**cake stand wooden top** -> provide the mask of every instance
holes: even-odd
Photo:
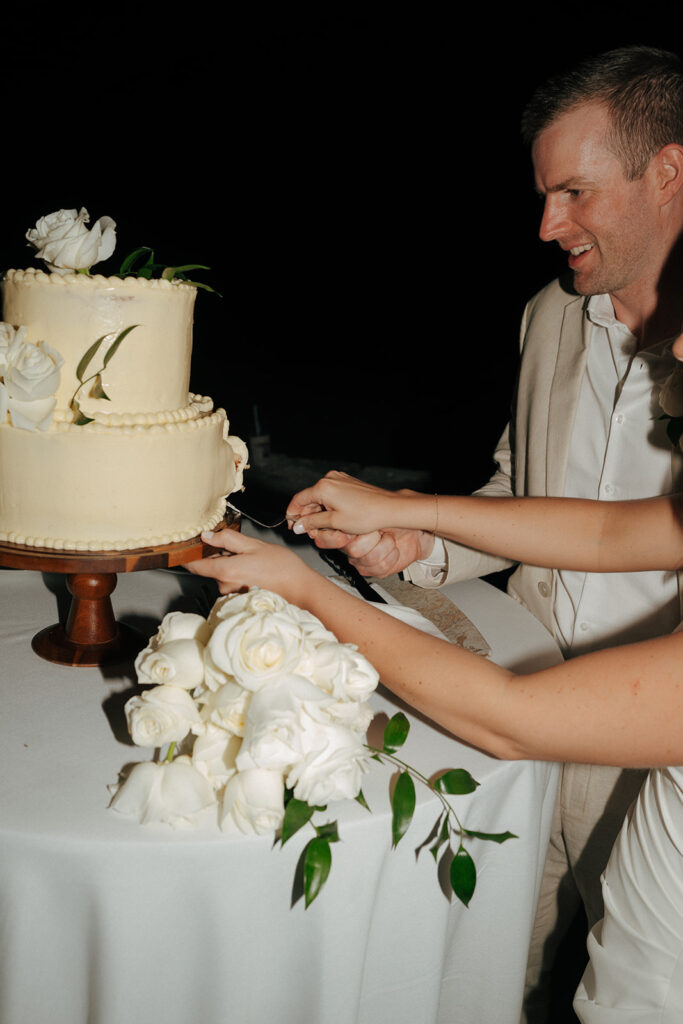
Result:
[[[0,565],[5,567],[72,574],[81,573],[115,573],[164,568],[172,568],[211,554],[215,549],[203,543],[199,535],[185,541],[122,551],[68,551],[24,545],[0,541]],[[214,532],[227,527],[239,531],[239,517],[229,512],[224,522],[215,527]]]

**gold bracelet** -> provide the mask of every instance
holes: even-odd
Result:
[[[435,502],[436,506],[435,511],[435,526],[433,532],[434,536],[438,534],[439,517],[439,513],[438,494],[435,493],[434,498],[435,496]]]

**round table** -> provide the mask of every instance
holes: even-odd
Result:
[[[414,823],[396,851],[391,849],[389,769],[376,765],[364,779],[363,790],[373,814],[352,801],[329,806],[329,817],[338,819],[341,841],[333,847],[333,869],[324,891],[309,909],[290,903],[295,866],[306,838],[302,832],[282,849],[269,838],[227,837],[212,825],[177,832],[164,825],[141,826],[108,810],[109,790],[124,763],[148,759],[151,753],[130,745],[121,710],[135,683],[131,665],[73,669],[44,662],[31,651],[30,639],[64,601],[59,577],[0,569],[0,633],[2,640],[0,743],[0,1019],[3,1024],[187,1024],[188,1020],[250,1024],[432,1024],[518,1024],[526,957],[557,784],[556,765],[498,761],[461,743],[413,713],[404,758],[427,775],[448,767],[466,767],[482,785],[473,796],[453,798],[464,827],[489,831],[511,830],[520,837],[500,846],[475,840],[470,846],[478,871],[477,890],[468,909],[443,895],[429,851],[416,852],[437,819],[437,802],[426,790],[418,793]],[[515,601],[479,580],[444,589],[484,635],[497,662],[520,669],[539,667],[561,660],[553,640]],[[163,613],[175,608],[208,611],[211,583],[176,572],[150,571],[123,576],[112,597],[117,617],[151,635]],[[391,695],[377,692],[372,703],[379,716],[397,710]]]

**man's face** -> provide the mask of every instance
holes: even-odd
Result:
[[[638,287],[660,271],[660,254],[657,227],[659,209],[653,201],[650,168],[636,181],[626,181],[620,161],[604,144],[610,118],[602,103],[591,102],[575,107],[556,119],[535,141],[532,152],[537,189],[546,200],[539,235],[545,241],[556,240],[569,255],[569,265],[574,275],[574,285],[579,294],[587,295],[607,293],[618,297],[630,289]]]

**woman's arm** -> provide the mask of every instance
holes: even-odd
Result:
[[[293,498],[287,513],[299,517],[294,529],[299,533],[331,529],[350,534],[393,528],[424,529],[473,548],[537,566],[601,572],[677,569],[683,565],[683,497],[678,496],[621,502],[584,501],[579,499],[462,497],[426,495],[405,491],[392,492],[376,488],[334,471]]]
[[[253,584],[273,590],[319,617],[341,641],[355,643],[376,667],[384,684],[402,699],[461,738],[500,757],[579,761],[632,766],[683,764],[683,634],[588,655],[536,673],[517,675],[465,650],[412,629],[345,592],[307,566],[285,547],[270,545],[225,530],[209,541],[237,557],[213,557],[187,566],[200,575],[216,577],[224,594]]]

